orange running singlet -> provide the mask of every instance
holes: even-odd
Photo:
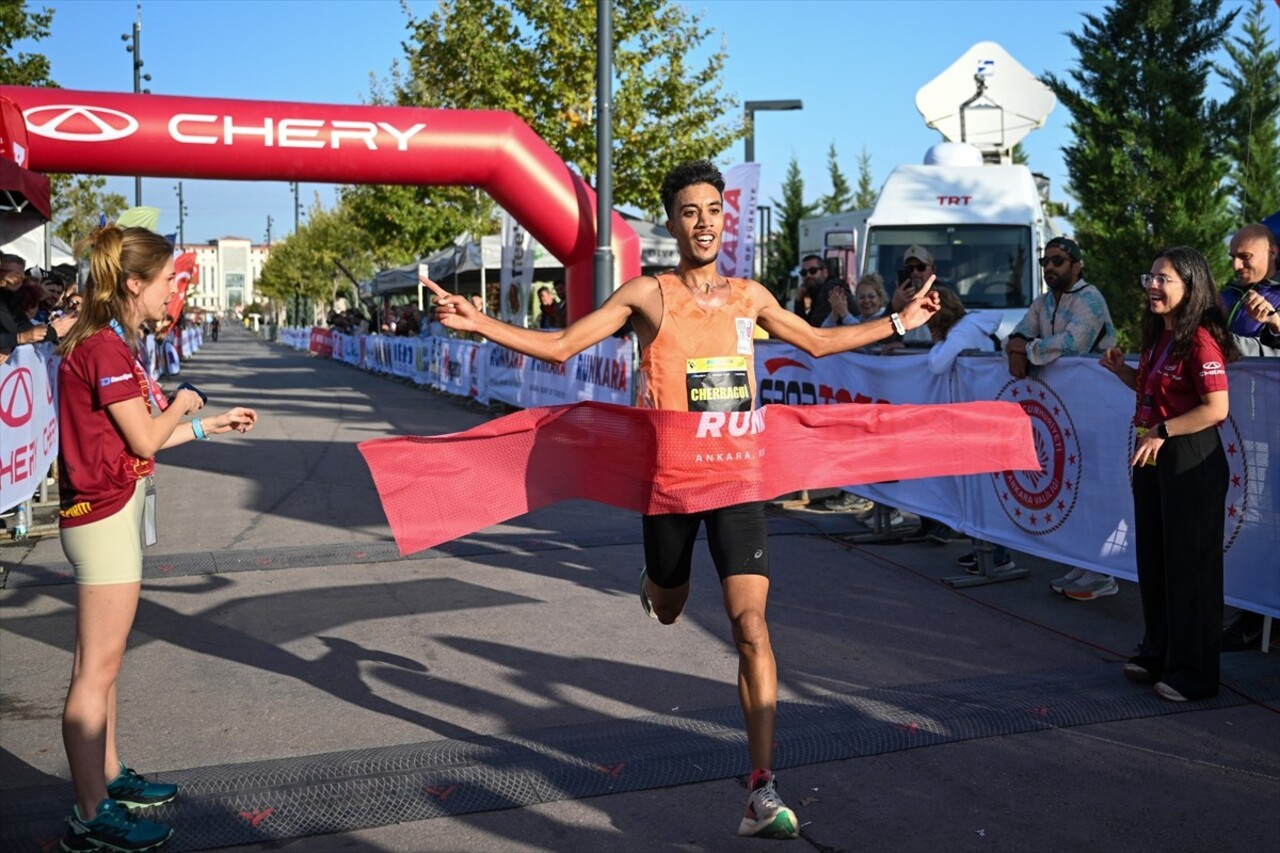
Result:
[[[724,305],[711,311],[700,306],[684,283],[674,274],[664,273],[656,276],[664,299],[661,324],[654,339],[643,352],[637,379],[637,407],[694,412],[749,411],[753,409],[755,388],[753,334],[759,307],[751,301],[746,279],[728,278],[730,293]]]

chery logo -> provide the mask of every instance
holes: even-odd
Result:
[[[101,142],[118,140],[130,136],[139,128],[139,122],[128,114],[112,109],[79,105],[46,105],[28,109],[23,113],[29,132],[51,139],[75,142]]]
[[[32,387],[33,379],[29,368],[22,367],[8,373],[0,387],[0,420],[6,427],[15,428],[25,425],[31,418],[34,412]]]

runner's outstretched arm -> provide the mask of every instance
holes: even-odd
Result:
[[[854,325],[823,328],[810,326],[804,319],[782,307],[768,289],[753,281],[756,301],[763,306],[758,315],[758,322],[770,335],[795,346],[813,356],[818,357],[860,348],[891,337],[895,330],[889,316]],[[908,330],[924,325],[940,306],[939,296],[931,291],[935,279],[932,275],[898,314],[903,326]]]
[[[612,294],[605,304],[561,330],[551,332],[521,328],[485,315],[476,309],[467,298],[449,293],[429,279],[424,282],[435,296],[435,316],[445,327],[458,331],[476,333],[499,345],[551,363],[561,363],[617,332],[631,318],[640,298],[646,290],[645,281],[649,282],[648,290],[656,287],[656,282],[643,276],[629,281]]]

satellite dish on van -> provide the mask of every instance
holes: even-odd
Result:
[[[968,143],[979,148],[987,160],[1007,160],[1012,147],[1032,130],[1041,127],[1057,101],[1053,92],[1022,66],[998,44],[986,40],[973,46],[953,64],[917,92],[916,104],[927,126],[939,130],[948,141]]]

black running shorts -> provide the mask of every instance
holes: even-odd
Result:
[[[692,555],[700,524],[705,521],[709,550],[722,583],[727,576],[744,574],[768,576],[769,561],[763,502],[751,502],[700,513],[649,515],[642,518],[646,573],[649,580],[660,588],[669,589],[681,586],[690,580]]]

